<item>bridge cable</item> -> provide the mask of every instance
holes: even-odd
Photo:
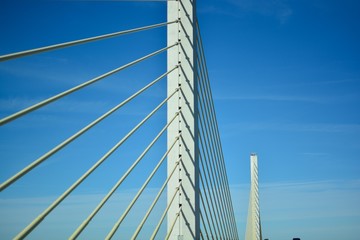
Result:
[[[202,52],[201,56],[203,61],[202,62],[203,68],[205,68],[206,74],[206,79],[207,79],[206,83],[208,87],[208,89],[207,87],[210,96],[211,96],[211,89],[209,85],[208,75],[205,58],[203,52],[203,48],[202,44],[200,44],[199,47],[201,48],[200,51],[201,52]],[[210,108],[213,119],[215,116],[215,125],[217,126],[216,120],[216,116],[213,104],[212,98],[210,97],[209,96],[210,100],[210,103],[212,107]],[[198,39],[199,37],[200,43],[201,43],[201,35],[199,31],[200,31],[199,27],[197,27]],[[221,146],[221,144],[219,137],[218,129],[216,126],[216,134],[218,138],[218,142],[219,142]],[[216,146],[219,148],[219,144]],[[220,148],[221,150],[222,148],[220,146]],[[198,22],[195,23],[198,24]],[[221,163],[224,164],[224,162]],[[222,157],[223,159],[223,154]],[[227,179],[226,176],[225,178]]]
[[[220,224],[223,235],[225,236],[225,234],[228,235],[229,230],[225,231],[224,230],[223,226],[228,229],[229,228],[227,222],[223,220],[227,218],[224,216],[224,210],[220,211],[223,214],[219,214],[219,212],[218,208],[217,207],[219,205],[215,205],[216,207],[216,210],[219,217],[223,223],[221,224]],[[199,107],[201,107],[199,111],[201,113],[199,116],[200,122],[202,117],[203,118],[206,119],[203,112],[205,111],[206,113],[206,108],[204,108],[201,103],[203,102],[199,99],[200,105]],[[217,193],[213,196],[218,200],[215,201],[221,204],[219,206],[223,208],[223,205],[221,197],[219,197],[219,192],[217,187],[215,193]],[[207,131],[202,130],[202,131],[205,135],[206,139],[210,139],[208,135]],[[219,185],[217,181],[216,180],[216,185],[214,181],[214,186],[218,186]],[[203,100],[203,97],[200,90],[200,95]],[[213,159],[211,158],[209,153],[208,152],[209,158]],[[214,179],[214,177],[210,177],[210,179]],[[213,173],[212,174],[213,176],[217,176]],[[203,125],[202,123],[199,125]],[[215,170],[215,172],[219,172],[217,171]],[[198,98],[200,98],[199,95]],[[211,154],[212,156],[214,155],[212,154]],[[211,185],[213,185],[212,182]],[[203,109],[202,111],[200,110]]]
[[[220,156],[222,160],[221,162],[220,160],[220,166],[225,174],[226,175],[222,175],[222,178],[225,183],[227,183],[225,186],[229,186],[227,181],[226,168],[225,170],[223,155],[221,149],[222,149],[220,140],[219,137],[218,128],[217,126],[215,132],[216,142],[219,144],[216,144],[217,150],[221,152]],[[236,238],[238,238],[238,235],[235,220],[232,203],[228,187],[226,187],[225,190],[225,196],[227,196],[227,201],[230,208],[229,211],[229,215],[233,217],[232,218],[233,231],[235,231]],[[210,102],[212,106],[210,110],[211,110],[212,117],[211,119],[213,123],[212,125],[218,126],[217,125],[216,116],[214,112],[214,108],[212,99],[212,97]],[[204,67],[203,65],[203,68],[207,69],[205,59],[202,53],[202,60],[203,58],[202,64],[206,66]],[[212,95],[211,93],[211,89],[208,89],[210,96]],[[208,84],[209,84],[209,81],[206,81],[208,88],[210,88]],[[207,80],[208,78],[208,74],[206,69]],[[200,41],[201,43],[201,35],[199,35]],[[202,44],[200,46],[202,49]],[[214,120],[215,117],[215,122]]]
[[[173,118],[169,121],[152,141],[140,155],[118,181],[108,193],[101,201],[93,211],[81,224],[74,232],[69,238],[70,239],[68,240],[77,238],[93,218],[108,200],[118,188],[127,177],[137,165],[140,162],[150,149],[157,141],[168,128],[176,118],[179,114],[179,112],[177,112]]]
[[[221,187],[218,181],[218,175],[214,173],[219,173],[219,169],[217,170],[213,170],[214,167],[215,169],[214,162],[216,157],[215,156],[212,150],[211,144],[212,145],[213,143],[208,141],[212,140],[209,138],[209,134],[207,130],[207,129],[202,121],[202,119],[206,119],[203,114],[204,108],[203,111],[199,111],[199,121],[200,125],[199,129],[203,132],[205,136],[203,144],[205,147],[208,157],[210,161],[209,162],[212,178],[211,176],[210,180],[214,179],[214,183],[210,185],[214,185],[216,188],[214,189],[218,191],[216,191],[217,201],[222,209],[221,213],[223,213],[222,215],[220,215],[221,218],[224,223],[221,225],[226,225],[224,226],[228,229],[228,223],[223,220],[227,218],[223,216],[224,213],[225,213],[226,209],[224,209],[224,205],[221,196],[223,196],[219,191],[219,187],[221,190]],[[209,168],[206,164],[209,174],[210,174]],[[201,139],[201,133],[200,135],[199,133],[200,137]]]
[[[203,189],[205,197],[206,202],[204,202],[204,201],[203,195],[200,189],[200,198],[207,220],[210,231],[212,237],[215,235],[216,238],[218,238],[218,235],[216,226],[213,219],[211,208],[209,204],[207,196],[206,189]],[[203,188],[205,188],[205,184],[201,174],[199,174],[200,178],[199,177],[201,185],[202,183]],[[210,218],[211,222],[209,221],[208,212],[209,211]],[[207,212],[206,210],[206,206],[208,210]],[[214,235],[213,233],[214,230]]]
[[[221,204],[219,200],[219,195],[216,190],[217,190],[216,187],[215,183],[213,182],[214,176],[213,172],[209,170],[211,170],[211,167],[210,169],[206,160],[206,156],[204,154],[204,156],[201,163],[204,167],[204,161],[205,163],[206,169],[203,167],[204,171],[205,173],[207,172],[208,173],[206,176],[206,174],[204,176],[207,184],[208,180],[206,179],[209,179],[210,185],[209,191],[212,190],[212,195],[209,196],[214,198],[214,204],[211,199],[210,197],[210,199],[212,203],[214,206],[213,206],[216,211],[217,217],[216,219],[219,219],[220,223],[221,231],[223,236],[225,237],[226,233],[223,227],[224,223],[225,224],[221,214],[219,213],[225,210],[221,209],[219,212],[220,203]],[[202,148],[204,144],[207,151],[203,153],[205,154],[206,152],[209,159],[210,158],[207,147],[206,143],[202,140],[201,134],[200,133],[199,138],[202,146]],[[208,175],[210,176],[208,178],[207,175]],[[209,194],[211,193],[210,191]]]
[[[119,219],[115,224],[111,230],[108,234],[105,239],[110,240],[116,232],[120,225],[127,215],[131,209],[150,181],[157,171],[168,155],[174,146],[177,141],[179,140],[180,136],[176,136],[175,141],[173,143],[168,149],[149,176],[129,205],[125,211]]]
[[[206,205],[209,211],[210,215],[210,219],[211,219],[215,234],[215,236],[220,238],[221,236],[220,230],[215,213],[214,212],[212,209],[214,209],[214,205],[211,200],[210,190],[207,178],[206,177],[206,171],[203,164],[204,159],[202,155],[200,155],[200,165],[203,171],[204,175],[202,174],[200,172],[199,177],[201,184],[202,182],[204,196],[206,201]],[[208,192],[210,196],[210,200],[211,204],[209,203],[208,196]],[[213,219],[213,215],[214,213],[214,217]],[[204,180],[205,177],[205,182]],[[215,222],[214,220],[215,217]],[[206,186],[206,190],[205,188]]]
[[[179,159],[175,164],[175,166],[162,186],[154,200],[141,222],[138,226],[133,235],[131,239],[134,240],[135,240],[149,216],[151,212],[156,204],[167,184],[171,178],[175,171],[181,160],[181,158],[179,158]]]
[[[238,238],[238,235],[235,220],[232,204],[231,199],[229,192],[229,188],[227,187],[225,189],[225,195],[229,206],[230,206],[229,212],[229,216],[232,216],[232,230],[235,231],[236,238]],[[196,21],[197,27],[197,33],[199,41],[200,44],[199,44],[201,60],[203,68],[205,68],[207,80],[208,80],[208,75],[205,58],[203,53],[203,49],[200,31],[198,24],[198,21]],[[215,118],[215,124],[217,127],[216,116],[214,110],[213,102],[211,97],[210,98],[211,106],[212,106],[211,110],[212,118],[216,117]],[[218,144],[215,145],[217,145],[217,149],[222,149],[221,147],[221,143],[219,137],[218,129],[216,126],[216,134]],[[222,168],[222,169],[225,173],[226,174],[226,170],[224,166],[223,154],[220,156],[222,160],[220,164]],[[227,177],[223,175],[222,177],[223,181],[227,182],[227,185],[224,186],[228,186]],[[208,88],[210,88],[209,83],[209,81],[206,81]],[[210,93],[210,97],[212,94],[211,93],[211,89],[207,89]],[[214,124],[214,120],[212,119],[212,120]],[[232,211],[230,211],[231,208]]]
[[[199,192],[200,198],[200,202],[201,200],[202,205],[205,215],[207,221],[207,225],[210,231],[210,235],[213,236],[211,224],[209,220],[207,212],[205,207],[206,207],[203,199],[202,196],[201,189]],[[202,212],[200,212],[200,213],[202,217]]]
[[[150,240],[154,240],[161,226],[163,221],[167,214],[169,209],[171,206],[180,189],[180,185],[179,187],[177,187],[175,192],[163,213],[159,221],[152,234],[150,238]],[[180,183],[181,185],[181,182]]]
[[[108,72],[76,86],[63,92],[56,95],[40,102],[20,111],[11,115],[0,120],[0,126],[10,122],[24,115],[42,107],[63,97],[70,94],[83,88],[107,77],[118,72],[136,64],[151,57],[163,52],[179,44],[177,43],[174,44],[166,47],[133,61],[122,66],[118,68],[112,70]]]
[[[177,214],[176,212],[176,216],[172,224],[171,225],[170,229],[167,234],[165,238],[165,240],[168,240],[170,237],[176,222],[180,215],[181,208],[180,206],[180,210]]]
[[[213,160],[212,163],[214,164],[210,165],[219,170],[215,170],[216,173],[219,173],[216,178],[214,178],[217,184],[216,186],[220,186],[220,191],[223,192],[223,187],[228,185],[221,184],[219,183],[223,181],[222,180],[224,174],[221,168],[219,167],[218,162]],[[233,231],[230,227],[231,223],[231,221],[229,221],[229,216],[232,214],[225,214],[226,211],[223,213],[226,219],[227,219],[226,226],[228,229],[230,228],[230,231],[228,230],[228,232],[234,232]],[[207,121],[207,125],[207,126],[211,126],[210,129],[212,129],[215,127],[210,123],[208,121],[212,118],[208,115],[210,111],[206,111],[206,109],[203,111],[206,112],[207,117],[202,117]],[[216,140],[214,141],[216,142],[211,141],[214,146],[216,153],[217,151],[216,149],[218,148]],[[228,209],[230,208],[224,206],[223,198],[220,198],[220,201],[223,208]],[[213,148],[210,148],[211,154],[213,157],[214,158],[218,158],[214,155]],[[213,133],[209,135],[212,137],[208,140],[214,139]],[[223,193],[219,194],[226,197],[227,195]],[[208,133],[206,133],[208,137],[209,133]],[[215,161],[216,165],[215,167],[214,163]],[[207,132],[207,128],[205,128],[206,131]],[[205,102],[204,98],[203,101]]]
[[[200,94],[198,95],[201,95],[201,99],[199,99],[200,105],[201,107],[199,113],[200,111],[199,117],[200,121],[200,125],[206,137],[207,141],[211,141],[205,145],[207,149],[208,145],[211,153],[210,155],[208,151],[209,159],[213,159],[210,161],[210,165],[214,168],[216,168],[214,164],[216,157],[214,154],[213,149],[210,145],[216,144],[212,141],[210,140],[213,138],[209,138],[209,134],[208,130],[202,122],[202,119],[206,120],[209,126],[208,118],[208,114],[206,119],[205,115],[204,117],[204,112],[208,113],[202,104],[202,102],[206,102],[205,101],[203,97],[204,94]],[[221,212],[224,213],[220,216],[223,220],[223,222],[225,218],[227,220],[223,223],[227,229],[227,233],[230,231],[228,221],[227,215],[225,213],[226,207],[224,210],[224,202],[222,201],[222,197],[218,197],[221,196],[225,196],[219,192],[222,190],[222,186],[219,182],[219,176],[213,173],[222,173],[218,170],[214,170],[214,172],[212,170],[212,176],[217,176],[210,179],[215,179],[214,186],[217,186],[217,191],[216,192],[219,200],[218,201],[223,209]],[[201,86],[200,89],[200,93],[203,90]]]
[[[220,223],[219,225],[218,220],[220,220],[219,215],[219,211],[216,203],[216,201],[214,205],[213,197],[215,197],[215,195],[210,193],[213,193],[214,190],[213,189],[212,183],[210,180],[210,186],[209,188],[208,178],[206,174],[206,170],[208,170],[208,175],[210,174],[209,170],[204,168],[204,161],[206,164],[205,156],[202,156],[200,160],[200,164],[203,170],[204,174],[205,181],[208,191],[211,204],[211,210],[213,210],[209,212],[214,212],[216,225],[217,226],[218,232],[220,239],[222,236],[220,235],[224,235],[224,230],[219,226],[223,225]],[[204,192],[206,200],[207,199],[207,195],[205,190]],[[201,173],[200,175],[200,179],[203,180]],[[199,137],[200,141],[201,142],[202,142],[201,137]],[[203,150],[203,144],[200,144],[202,148]],[[210,175],[209,179],[211,180],[212,177]],[[205,154],[204,150],[203,151]],[[217,215],[218,217],[215,216]]]
[[[13,183],[47,159],[57,152],[76,139],[84,133],[100,122],[120,108],[122,107],[140,94],[166,76],[179,67],[175,66],[174,68],[163,74],[156,79],[122,102],[89,124],[73,135],[37,159],[10,178],[0,185],[0,192],[6,188]]]
[[[218,196],[225,196],[219,192],[222,190],[222,185],[220,185],[219,180],[219,175],[214,173],[218,173],[222,174],[219,168],[215,169],[216,167],[214,163],[216,158],[216,157],[211,146],[215,144],[209,136],[208,128],[205,127],[210,125],[208,112],[206,108],[207,106],[202,104],[202,102],[207,103],[204,99],[204,92],[202,95],[201,92],[203,92],[203,88],[201,84],[199,84],[200,93],[199,95],[201,96],[198,102],[200,102],[200,106],[198,107],[201,107],[199,113],[200,126],[202,130],[203,131],[208,143],[206,144],[204,143],[207,150],[209,159],[212,160],[210,163],[212,175],[216,176],[209,179],[214,179],[215,183],[214,182],[214,186],[217,186],[217,190],[216,193],[218,201],[223,209],[221,212],[222,213],[221,217],[224,222],[224,218],[225,219],[227,220],[223,223],[227,229],[226,234],[227,236],[230,231],[229,230],[228,218],[227,218],[225,213],[226,211],[226,207],[224,210],[224,204],[222,198]],[[208,125],[204,125],[202,121],[202,119],[206,120],[206,121]],[[206,117],[204,116],[204,112],[206,113]]]
[[[36,218],[23,230],[14,238],[16,239],[22,239],[26,237],[37,225],[43,221],[45,217],[65,199],[75,188],[79,185],[98,167],[119,147],[135,132],[153,115],[180,89],[177,89],[163,101],[151,112],[139,123],[125,136],[112,148],[100,159],[85,173],[72,185],[59,197],[46,209]]]
[[[200,213],[200,220],[202,224],[202,225],[204,228],[206,236],[206,240],[207,238],[208,240],[209,236],[206,226],[206,222],[205,224],[203,217],[201,210]],[[202,231],[200,234],[202,239],[204,239]]]
[[[151,29],[160,27],[179,22],[178,21],[178,20],[175,21],[167,22],[156,24],[150,25],[143,27],[136,28],[107,34],[87,38],[58,44],[37,48],[19,52],[3,55],[0,56],[0,62],[22,57],[31,55],[45,52],[62,48],[64,48],[77,45],[95,41],[101,40],[118,36],[133,33]]]
[[[222,150],[221,143],[218,130],[218,127],[212,128],[215,131],[214,136],[215,134],[217,144],[216,145],[216,151],[221,159],[223,160],[218,162],[219,165],[220,163],[220,167],[224,173],[223,175],[222,173],[222,181],[224,182],[225,186],[228,186],[226,171],[226,169],[224,165],[224,160]],[[230,206],[229,211],[229,213],[232,217],[232,223],[234,227],[233,228],[236,233],[236,236],[238,236],[235,220],[235,217],[233,211],[232,203],[229,191],[229,188],[227,187],[225,192],[227,197],[228,205]],[[216,116],[213,104],[212,98],[211,97],[210,102],[212,107],[210,109],[212,114],[210,119],[213,123],[212,126],[217,126],[216,120]],[[211,89],[209,85],[208,85],[208,91],[210,91],[210,96],[211,94]],[[205,81],[208,83],[206,84],[209,84],[209,81]]]

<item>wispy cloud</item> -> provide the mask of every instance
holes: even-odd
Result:
[[[354,232],[358,228],[360,213],[360,209],[357,204],[360,200],[360,179],[354,179],[352,180],[334,180],[312,181],[260,183],[259,190],[261,215],[263,231],[267,236],[271,235],[278,236],[278,239],[287,239],[294,234],[303,232],[307,232],[308,228],[312,227],[318,236],[324,236],[330,232],[334,235],[330,239],[337,239],[348,231]],[[244,236],[247,212],[247,208],[249,192],[249,184],[230,185],[235,206],[235,211],[239,217],[239,228],[240,236]],[[306,239],[317,239],[313,235]],[[327,226],[327,231],[323,233],[324,227]],[[280,235],[286,235],[281,238]],[[343,226],[347,226],[346,230]]]
[[[109,103],[105,101],[81,100],[62,100],[56,103],[56,107],[52,108],[46,108],[46,112],[56,112],[60,113],[79,112],[85,113],[98,112],[102,109],[106,109],[109,107]],[[12,98],[10,99],[0,99],[0,112],[15,112],[24,109],[37,103],[44,99],[39,99],[17,98]]]
[[[93,79],[113,69],[110,68],[100,69],[96,67],[86,67],[88,66],[73,67],[77,65],[67,59],[57,58],[52,62],[58,63],[58,67],[56,64],[47,64],[48,57],[39,57],[36,61],[24,64],[11,64],[0,66],[0,74],[4,74],[4,79],[20,78],[18,85],[26,81],[27,83],[31,82],[33,87],[38,91],[44,92],[56,89],[56,91],[64,91]],[[118,95],[123,94],[126,96],[130,96],[158,77],[160,74],[153,76],[140,75],[130,76],[125,74],[121,75],[115,74],[102,79],[95,83],[88,86],[83,89],[89,89],[108,94]],[[150,98],[159,97],[159,92],[166,94],[165,78],[154,85],[148,90],[142,93],[141,96],[149,97]],[[0,83],[0,87],[7,88],[6,83]]]
[[[308,83],[306,84],[309,85],[331,85],[340,84],[353,83],[360,82],[360,79],[340,79],[336,80],[332,80],[316,81]]]
[[[293,11],[288,2],[289,1],[283,0],[226,0],[225,3],[221,1],[221,5],[214,6],[208,5],[198,10],[202,13],[210,13],[215,14],[226,15],[236,17],[240,17],[242,14],[253,13],[278,19],[281,23],[285,23],[293,13]]]
[[[327,181],[316,181],[275,183],[263,184],[262,188],[263,196],[263,201],[266,207],[271,207],[272,211],[276,211],[275,208],[279,211],[283,210],[286,211],[276,216],[268,216],[268,219],[277,219],[281,218],[294,219],[323,218],[325,217],[360,216],[360,209],[355,207],[360,199],[360,180],[329,180]],[[291,208],[294,214],[289,214],[285,213]]]
[[[295,131],[316,132],[359,132],[360,130],[360,124],[285,124],[282,130]]]
[[[360,83],[360,79],[354,78],[347,78],[343,79],[324,80],[304,81],[297,81],[299,82],[288,81],[287,83],[283,83],[279,84],[273,83],[272,82],[271,87],[276,88],[280,88],[284,87],[289,88],[305,87],[324,86],[333,86],[340,85],[338,86],[351,84],[351,86],[357,86],[358,83]]]
[[[280,20],[283,23],[291,16],[293,12],[287,0],[240,0],[242,1],[237,0],[228,0],[230,3],[244,11],[252,12],[267,16],[273,16]]]
[[[5,64],[0,66],[0,70],[3,74],[7,74],[8,77],[19,77],[29,79],[33,79],[54,83],[62,84],[62,85],[71,83],[74,79],[75,74],[77,78],[81,77],[78,73],[67,71],[61,67],[67,66],[71,64],[67,59],[59,58],[53,58],[49,59],[49,57],[37,57],[34,61],[23,63],[15,64],[17,63],[11,64]],[[55,64],[58,64],[60,67],[56,73],[52,70]],[[49,64],[50,61],[53,64]]]
[[[41,239],[45,236],[52,239],[67,239],[71,234],[91,212],[99,203],[106,193],[102,194],[83,194],[71,195],[52,212],[31,235],[35,239]],[[56,196],[44,196],[42,197],[4,198],[0,198],[0,213],[2,217],[0,219],[0,234],[3,239],[11,239],[29,223],[33,219],[47,207],[50,203],[56,199]],[[114,224],[125,210],[139,189],[127,189],[116,193],[112,197],[91,222],[86,230],[80,235],[85,239],[103,239]],[[141,196],[138,201],[141,202],[134,205],[131,211],[123,222],[119,231],[124,239],[130,239],[138,224],[142,219],[159,190],[158,188],[148,188]],[[163,209],[155,207],[144,227],[141,233],[150,236],[162,213]],[[158,203],[161,207],[166,205],[166,194],[163,194]],[[140,238],[144,237],[143,234]]]
[[[86,99],[82,100],[78,99],[63,99],[59,101],[51,104],[42,108],[42,115],[33,115],[33,118],[44,120],[49,120],[48,117],[52,120],[61,121],[56,117],[60,115],[58,114],[63,114],[64,117],[67,114],[97,114],[97,115],[105,113],[120,103],[123,99],[118,101],[118,102],[102,100],[90,100]],[[44,99],[12,98],[10,99],[0,99],[0,117],[6,117],[6,116],[17,112],[35,104],[39,102]],[[116,113],[125,116],[145,116],[151,112],[149,108],[140,104],[134,104],[132,108],[128,108],[124,111],[118,110]],[[163,109],[158,111],[163,112]]]
[[[212,5],[207,5],[205,6],[204,6],[198,9],[198,13],[203,14],[211,14],[228,15],[233,15],[230,12],[216,6]]]
[[[319,157],[323,156],[327,156],[331,155],[329,153],[321,152],[305,152],[300,154],[304,156]]]
[[[360,133],[360,124],[335,124],[315,123],[311,124],[289,123],[276,123],[259,122],[255,123],[236,123],[224,125],[223,129],[224,131],[224,135],[227,136],[238,135],[239,131],[275,131],[296,132],[310,132],[345,133]]]
[[[360,179],[327,179],[325,180],[303,181],[289,181],[269,182],[261,183],[260,186],[261,189],[277,189],[286,190],[297,191],[301,189],[305,191],[313,192],[315,190],[323,191],[329,189],[337,189],[341,190],[348,189],[354,189],[358,192],[360,198]],[[247,191],[250,187],[250,183],[248,184],[243,183],[241,184],[232,184],[229,188],[236,190],[240,190],[242,189]]]
[[[329,100],[329,99],[317,97],[307,96],[300,96],[280,95],[258,95],[254,94],[252,95],[245,95],[233,96],[229,95],[225,96],[217,96],[216,95],[215,100],[232,101],[244,100],[263,101],[279,101],[298,102],[321,103],[322,103],[330,101]]]

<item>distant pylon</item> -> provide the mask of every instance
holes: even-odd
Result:
[[[258,164],[257,155],[253,152],[250,157],[251,182],[250,191],[249,203],[247,223],[246,231],[245,240],[261,240],[262,238],[261,224],[260,217],[259,199],[258,176]]]

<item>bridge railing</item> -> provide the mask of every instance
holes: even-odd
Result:
[[[119,190],[122,185],[140,165],[167,132],[167,147],[161,148],[162,154],[145,172],[149,172],[146,178],[142,176],[143,182],[131,196],[119,217],[115,217],[115,222],[104,237],[108,239],[113,238],[133,210],[138,201],[159,172],[167,165],[167,176],[161,180],[156,180],[158,184],[144,213],[135,220],[126,220],[132,222],[139,221],[127,238],[136,239],[150,221],[151,229],[146,231],[147,237],[165,239],[181,236],[187,237],[182,231],[187,227],[193,238],[212,239],[238,239],[234,215],[215,112],[199,27],[191,1],[174,1],[168,3],[170,9],[175,7],[176,11],[183,12],[181,16],[167,15],[170,21],[151,25],[29,50],[0,56],[0,63],[45,52],[134,33],[164,27],[168,27],[168,44],[160,49],[102,74],[0,119],[0,127],[9,125],[28,115],[107,78],[162,53],[168,53],[168,66],[166,71],[108,110],[51,148],[21,169],[6,178],[0,185],[1,195],[19,182],[23,183],[29,179],[28,175],[42,167],[46,168],[46,162],[53,161],[56,155],[78,140],[86,137],[91,130],[137,99],[148,90],[167,78],[168,92],[166,97],[108,149],[60,194],[13,238],[20,239],[30,236],[33,231],[82,185],[111,157],[122,147],[126,146],[129,152],[133,148],[126,143],[167,105],[167,120],[153,138],[139,153],[132,163],[122,167],[123,172],[105,193],[97,199],[97,203],[92,208],[76,227],[71,227],[72,232],[68,239],[80,238],[87,227],[91,227],[91,222],[97,217]],[[167,203],[149,220],[154,210],[165,197],[164,190],[167,190]],[[180,37],[169,38],[169,31],[184,31]],[[193,11],[193,19],[189,19],[189,11]],[[152,154],[149,158],[160,155]],[[67,172],[66,168],[58,171]],[[19,152],[23,146],[18,146]]]

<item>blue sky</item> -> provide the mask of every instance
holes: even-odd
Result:
[[[358,1],[288,0],[267,1],[263,0],[211,0],[197,2],[197,9],[219,126],[240,236],[244,237],[250,175],[249,156],[252,151],[259,155],[260,195],[264,238],[283,240],[298,236],[304,239],[358,239],[360,219],[360,180],[359,176],[360,168],[360,54],[360,21]],[[0,64],[0,117],[5,116],[37,101],[165,46],[167,33],[164,28],[6,62]],[[44,1],[17,1],[0,2],[0,54],[8,53],[70,40],[166,21],[166,3],[155,3]],[[83,126],[137,89],[166,71],[165,55],[161,55],[110,78],[6,126],[0,128],[1,156],[0,177],[1,181]],[[21,221],[25,224],[41,210],[55,195],[60,193],[138,121],[165,97],[165,80],[147,92],[140,99],[85,135],[84,139],[75,142],[48,161],[11,189],[1,193],[2,206],[12,206],[14,217],[12,228],[1,220],[0,235],[8,237],[25,225],[14,226],[19,219],[19,205],[24,209]],[[127,146],[135,148],[132,152],[121,150],[99,169],[99,173],[75,192],[73,198],[64,203],[63,211],[84,194],[91,194],[87,198],[93,206],[105,187],[109,189],[123,167],[146,146],[146,141],[139,141],[144,134],[154,136],[164,124],[165,109],[162,109],[145,130]],[[152,154],[158,160],[166,139],[161,139]],[[130,189],[138,183],[129,181],[123,189]],[[1,209],[1,215],[11,216],[8,210]],[[120,157],[125,160],[120,165],[115,159]],[[140,101],[147,101],[149,106],[142,106]]]
[[[358,12],[360,6],[357,1],[209,1],[198,8],[207,58],[224,150],[228,165],[230,183],[248,184],[249,176],[248,154],[253,151],[259,154],[260,194],[264,236],[273,239],[290,239],[297,236],[307,239],[357,239],[359,234],[359,179],[360,121],[358,108],[360,99],[359,58],[360,23]],[[247,205],[242,203],[240,218],[243,233]],[[242,196],[247,193],[239,190],[232,195],[235,200],[238,194]],[[239,189],[244,189],[244,185],[239,185]],[[248,198],[241,198],[243,203]]]

